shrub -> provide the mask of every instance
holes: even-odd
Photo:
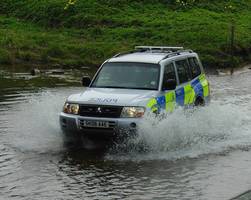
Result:
[[[0,64],[12,64],[12,56],[10,52],[10,51],[4,49],[0,49]]]

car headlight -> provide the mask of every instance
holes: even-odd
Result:
[[[139,118],[143,116],[145,112],[145,108],[143,107],[124,107],[121,113],[121,118]]]
[[[79,113],[79,105],[77,104],[71,103],[67,103],[67,101],[64,105],[63,110],[64,113],[78,115]]]

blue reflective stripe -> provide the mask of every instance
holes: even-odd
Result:
[[[181,106],[185,105],[184,104],[184,99],[185,95],[184,97],[185,91],[184,93],[184,88],[182,88],[184,87],[180,88],[175,91],[176,95],[176,103]]]
[[[199,79],[196,79],[192,81],[191,84],[193,87],[197,85],[199,83],[200,83]]]
[[[159,96],[161,97],[157,97],[157,103],[159,108],[164,109],[165,109],[166,103],[166,101],[165,96]]]
[[[201,84],[199,79],[197,79],[193,81],[192,80],[191,84],[195,92],[196,96],[204,97],[202,96],[204,96],[203,93],[203,88]]]

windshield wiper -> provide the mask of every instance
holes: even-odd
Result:
[[[132,89],[145,90],[158,90],[154,88],[148,88],[136,87],[132,87],[134,88],[130,88],[128,89]]]
[[[123,89],[131,89],[146,90],[158,90],[154,88],[149,88],[135,87],[130,87],[116,86],[96,86],[94,87],[101,88],[108,88]]]
[[[115,88],[118,89],[116,88],[121,89],[127,89],[127,87],[117,86],[95,86],[93,87],[100,88]]]

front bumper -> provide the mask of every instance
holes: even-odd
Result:
[[[135,133],[138,125],[141,120],[140,118],[103,118],[89,117],[85,117],[77,115],[66,114],[66,113],[61,112],[60,117],[60,125],[63,132],[69,134],[67,135],[74,134],[78,134],[90,136],[95,136],[101,137],[106,136],[110,137],[115,136],[127,136]],[[83,120],[109,122],[109,128],[87,128],[82,126],[82,122]]]

